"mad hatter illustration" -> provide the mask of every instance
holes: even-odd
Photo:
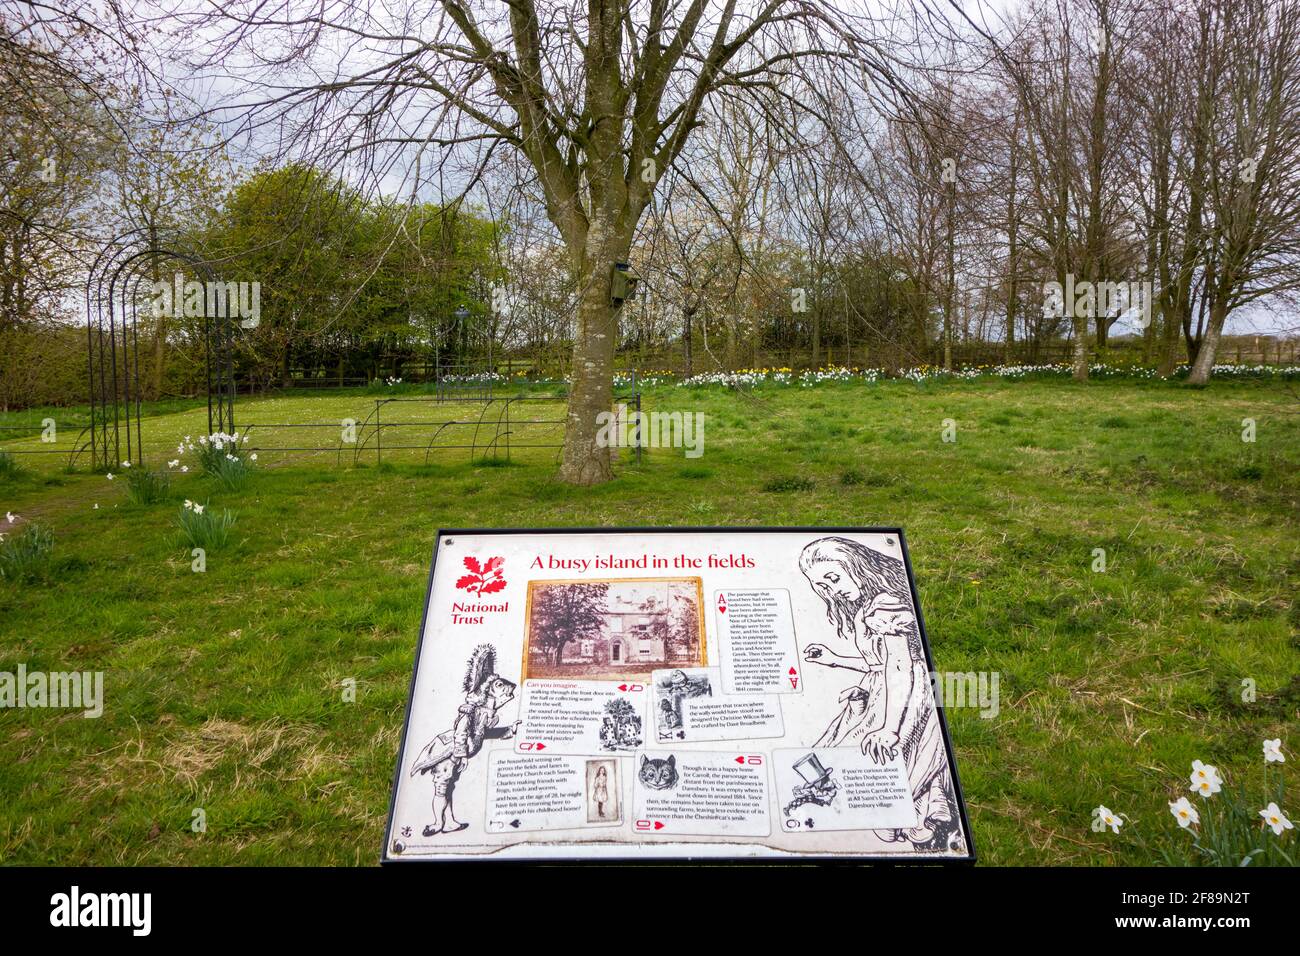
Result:
[[[824,766],[816,753],[810,752],[802,757],[793,764],[793,768],[805,782],[793,788],[794,799],[783,809],[786,816],[790,815],[795,809],[809,802],[823,807],[830,806],[838,791],[838,786],[832,778],[833,768]]]

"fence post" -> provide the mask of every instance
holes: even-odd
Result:
[[[377,464],[382,464],[382,430],[380,418],[381,407],[383,400],[376,398],[376,408],[375,412],[376,428],[376,438]]]

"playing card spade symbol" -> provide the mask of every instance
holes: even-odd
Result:
[[[517,819],[512,820],[509,825],[513,828],[518,829],[521,825],[521,820]]]

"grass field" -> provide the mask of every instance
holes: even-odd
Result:
[[[1270,787],[1285,776],[1287,813],[1299,820],[1300,604],[1300,417],[1293,385],[1222,382],[1200,391],[1168,383],[985,381],[764,386],[745,396],[720,388],[652,387],[645,408],[705,412],[705,454],[696,460],[659,448],[607,486],[579,490],[553,481],[555,450],[514,448],[509,465],[474,448],[427,451],[431,426],[401,428],[416,448],[383,454],[275,452],[295,445],[287,430],[253,429],[260,460],[249,484],[231,492],[194,472],[174,478],[166,502],[131,505],[121,478],[63,470],[64,455],[19,459],[23,471],[0,479],[0,508],[53,530],[54,551],[47,570],[25,581],[0,580],[0,669],[105,671],[105,713],[98,720],[56,710],[0,710],[0,860],[13,863],[372,864],[378,857],[434,533],[438,526],[900,524],[906,529],[938,669],[999,672],[1001,704],[995,719],[957,708],[948,715],[981,861],[993,864],[1141,864],[1182,839],[1166,804],[1184,793],[1193,758],[1218,765],[1230,786],[1263,796],[1262,739],[1282,737],[1289,761],[1269,765]],[[357,392],[240,402],[239,423],[332,423],[369,416],[376,397]],[[183,498],[235,513],[232,541],[195,574],[176,527]],[[205,432],[206,410],[172,405],[143,420],[149,463],[174,457],[178,440]],[[396,420],[467,419],[474,407],[413,405]],[[1090,831],[1090,812],[1099,802],[1130,817],[1119,835]],[[1256,442],[1241,441],[1244,418],[1256,420]],[[193,809],[205,810],[207,832],[192,832]],[[357,680],[356,703],[343,702],[345,679]],[[956,442],[941,441],[945,419],[956,425]],[[1106,571],[1093,571],[1096,548],[1105,549]],[[1254,681],[1255,699],[1243,701],[1243,680]],[[537,402],[538,419],[562,406]]]

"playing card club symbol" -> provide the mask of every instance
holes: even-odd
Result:
[[[485,594],[492,594],[505,588],[507,583],[503,576],[502,567],[505,560],[501,557],[493,557],[481,564],[474,556],[467,556],[463,559],[466,569],[471,573],[461,576],[456,582],[456,588],[465,590],[470,593]]]

